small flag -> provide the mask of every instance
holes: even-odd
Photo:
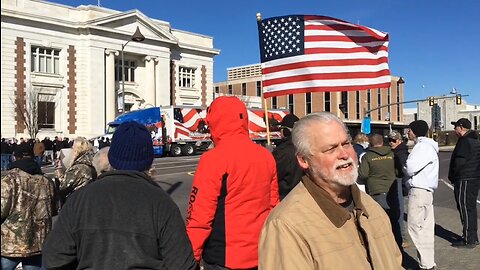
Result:
[[[388,34],[363,26],[356,25],[342,20],[324,16],[298,15],[290,15],[263,19],[258,24],[264,98],[289,94],[313,92],[348,91],[364,90],[374,88],[389,88],[391,80],[388,64],[388,47],[389,39]]]

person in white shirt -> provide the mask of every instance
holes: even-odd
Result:
[[[438,151],[438,143],[431,139],[426,137],[429,128],[427,123],[422,120],[417,120],[409,123],[408,137],[416,143],[407,159],[404,171],[409,177],[407,185],[410,188],[408,198],[408,213],[407,218],[408,232],[417,250],[420,269],[436,269],[434,257],[434,228],[435,224],[433,202],[433,193],[438,185],[439,166]]]

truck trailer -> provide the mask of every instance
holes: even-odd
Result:
[[[135,121],[145,125],[151,133],[154,147],[154,152],[156,156],[168,155],[173,156],[187,155],[192,155],[199,151],[205,150],[212,146],[209,129],[205,119],[206,117],[206,108],[186,106],[165,106],[163,107],[154,107],[132,111],[126,113],[119,116],[113,121],[108,123],[107,132],[103,137],[111,137],[118,126],[122,123],[128,121]],[[248,108],[249,126],[249,134],[251,139],[260,144],[265,144],[267,141],[267,135],[264,109],[258,108]],[[280,129],[278,125],[285,115],[289,113],[288,110],[269,110],[268,114],[270,130],[270,138],[272,141],[281,139]]]

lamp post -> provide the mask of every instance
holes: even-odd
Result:
[[[120,73],[122,77],[122,85],[121,112],[124,113],[125,111],[125,77],[124,58],[124,49],[129,42],[132,41],[141,42],[145,40],[145,38],[140,31],[138,25],[135,32],[132,36],[130,40],[129,40],[124,44],[122,44],[121,53],[121,73]]]

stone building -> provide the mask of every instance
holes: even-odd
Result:
[[[91,5],[74,7],[37,0],[1,0],[1,137],[28,137],[28,130],[23,119],[24,112],[37,112],[40,131],[37,137],[52,136],[72,137],[81,136],[90,137],[103,134],[107,123],[122,112],[150,106],[183,105],[208,106],[213,98],[213,57],[219,54],[219,50],[214,48],[212,37],[175,29],[167,22],[148,17],[138,10],[124,12]],[[137,29],[146,38],[139,43],[131,39]],[[122,65],[122,51],[125,60]],[[125,74],[122,80],[122,66]]]

